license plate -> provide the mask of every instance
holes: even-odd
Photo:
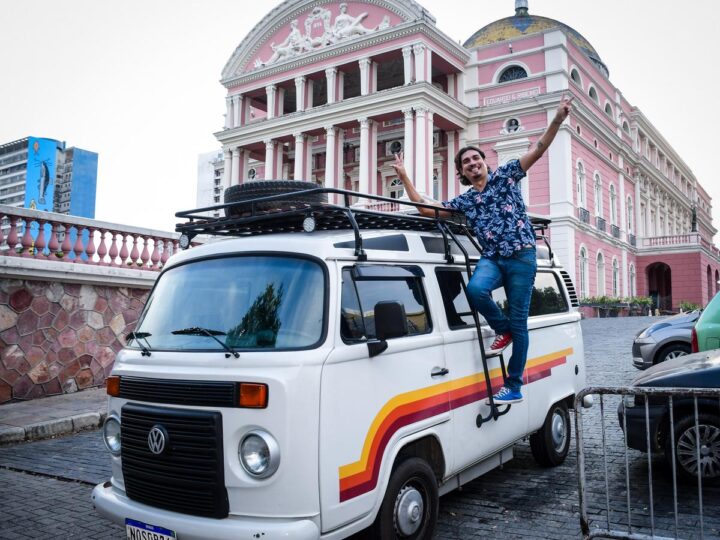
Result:
[[[176,536],[175,532],[161,527],[126,518],[125,522],[126,526],[126,538],[129,540],[176,540]]]

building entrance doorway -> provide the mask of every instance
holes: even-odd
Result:
[[[648,292],[653,301],[653,309],[659,308],[662,311],[668,311],[672,310],[672,293],[671,270],[670,266],[662,262],[658,262],[648,266],[647,271]]]

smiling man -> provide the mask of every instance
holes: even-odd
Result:
[[[483,250],[482,256],[467,286],[467,293],[472,307],[480,312],[497,335],[490,348],[492,352],[501,351],[513,342],[512,354],[508,363],[505,384],[492,398],[499,404],[522,402],[522,374],[526,363],[529,339],[527,324],[529,307],[536,271],[535,234],[526,211],[519,184],[529,168],[542,156],[554,139],[560,126],[570,113],[572,97],[562,98],[553,120],[534,146],[518,160],[512,160],[492,171],[488,168],[483,150],[473,146],[461,148],[455,158],[456,171],[462,184],[471,186],[468,191],[451,200],[440,203],[425,200],[415,189],[406,172],[401,155],[396,154],[393,166],[402,182],[410,200],[461,211],[465,214]],[[500,286],[505,288],[509,309],[507,317],[492,299],[492,291]],[[433,218],[436,212],[422,207],[420,213]]]

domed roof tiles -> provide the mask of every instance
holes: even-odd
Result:
[[[575,45],[608,77],[609,71],[597,52],[592,46],[581,34],[571,27],[559,21],[550,18],[524,13],[513,15],[493,22],[480,29],[464,43],[464,48],[476,48],[494,43],[523,37],[533,34],[540,33],[554,29],[561,29]]]

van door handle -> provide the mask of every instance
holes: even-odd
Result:
[[[437,367],[433,369],[431,373],[431,377],[435,377],[447,375],[450,371],[446,368],[439,368]]]

